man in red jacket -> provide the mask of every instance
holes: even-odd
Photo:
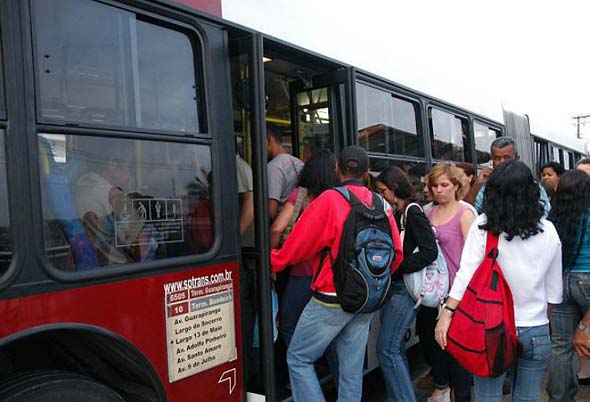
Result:
[[[294,402],[325,402],[313,363],[320,358],[330,343],[334,342],[339,360],[338,400],[349,402],[360,401],[362,392],[362,381],[364,356],[372,314],[355,314],[344,312],[338,304],[327,304],[312,297],[300,317],[290,345],[287,356]],[[325,259],[318,275],[318,268],[321,251],[328,246],[334,261],[338,253],[344,224],[350,211],[350,205],[337,191],[327,190],[308,206],[281,249],[273,250],[271,254],[272,272],[279,272],[289,265],[295,264],[314,257],[314,280],[311,286],[313,291],[330,296],[336,295],[330,258]],[[373,193],[363,185],[369,174],[369,160],[365,149],[355,146],[344,148],[339,157],[337,168],[342,184],[364,204],[371,206]],[[391,229],[396,255],[391,267],[392,274],[402,262],[403,253],[398,230],[389,204],[384,203]]]

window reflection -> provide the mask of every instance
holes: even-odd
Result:
[[[474,134],[476,150],[477,165],[481,168],[483,164],[487,163],[491,160],[491,156],[490,151],[491,143],[501,134],[497,131],[485,125],[475,122],[474,125]]]
[[[39,151],[47,254],[57,268],[68,271],[82,271],[104,266],[149,261],[204,252],[210,249],[214,240],[213,207],[210,196],[212,179],[210,150],[208,146],[201,145],[74,136],[40,134],[39,139]]]
[[[8,193],[6,177],[6,169],[5,134],[4,130],[0,130],[0,274],[3,274],[9,267],[12,257],[12,237],[10,233],[10,226],[8,202]]]
[[[435,108],[429,108],[429,120],[431,131],[431,136],[432,156],[436,159],[454,161],[465,161],[468,148],[468,130],[467,123],[464,119],[442,110]]]
[[[422,141],[418,133],[418,105],[414,103],[394,96],[390,93],[361,83],[356,84],[357,113],[359,132],[358,131],[359,144],[369,151],[392,154],[414,156],[423,155]]]
[[[73,122],[92,126],[101,125],[167,130],[194,133],[198,132],[198,128],[194,58],[191,42],[185,34],[143,21],[132,13],[89,0],[34,0],[35,55],[40,96],[40,114],[44,120],[59,123]]]

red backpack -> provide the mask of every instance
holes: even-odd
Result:
[[[496,260],[498,255],[498,237],[488,232],[484,259],[474,274],[455,312],[448,334],[447,350],[468,372],[483,377],[498,377],[517,361],[517,341],[515,323],[513,297],[509,286],[505,279],[501,269]]]

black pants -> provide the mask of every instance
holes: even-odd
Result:
[[[417,317],[417,331],[424,348],[427,362],[431,365],[434,382],[436,388],[443,389],[449,386],[453,388],[455,395],[455,402],[469,402],[471,399],[471,385],[472,381],[471,374],[464,369],[458,362],[437,344],[434,337],[438,311],[436,308],[421,307]]]

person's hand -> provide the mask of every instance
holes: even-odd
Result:
[[[445,309],[441,309],[440,317],[437,323],[435,330],[435,339],[442,349],[445,350],[447,343],[447,336],[451,323],[453,314]]]
[[[493,169],[493,168],[488,166],[488,167],[483,168],[483,169],[478,176],[475,182],[481,185],[482,185],[486,183],[490,174],[492,173]]]
[[[590,359],[590,332],[584,331],[577,329],[574,336],[572,343],[574,348],[576,352],[580,358]]]
[[[277,274],[275,272],[271,272],[271,279],[273,282],[276,281],[277,277]]]

